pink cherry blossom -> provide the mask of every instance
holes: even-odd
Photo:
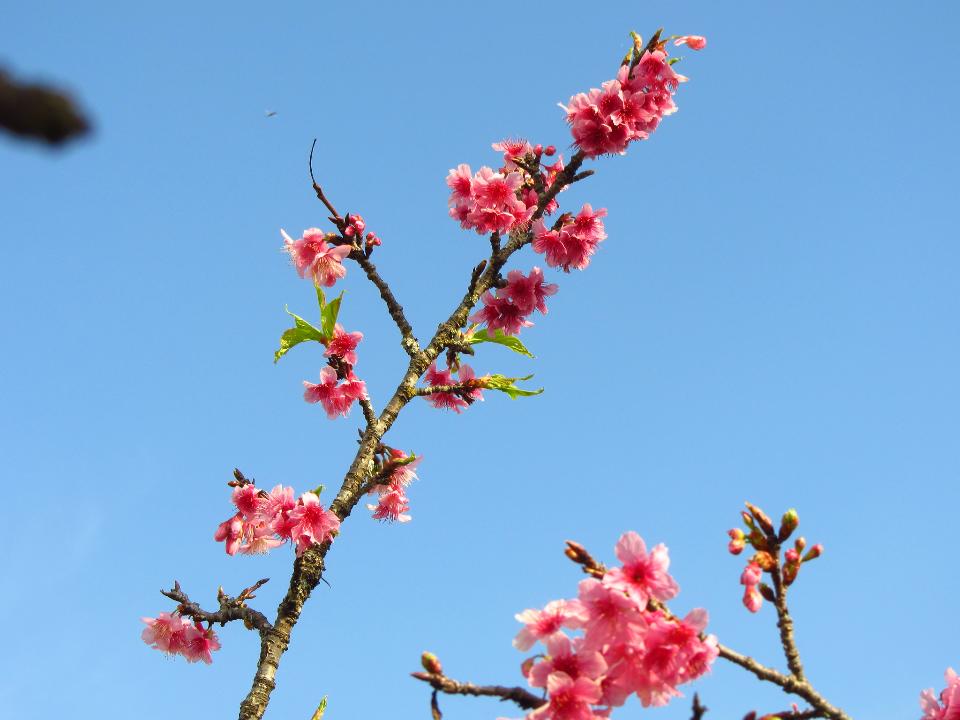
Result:
[[[473,387],[467,388],[461,393],[445,392],[436,392],[426,396],[427,402],[439,409],[449,409],[459,413],[474,401],[483,400],[482,393],[482,386],[478,380]],[[453,379],[453,373],[449,368],[442,371],[438,370],[434,361],[423,376],[428,386],[446,386],[466,383],[470,384],[477,379],[472,368],[466,364],[461,364],[457,373],[459,378]]]
[[[519,270],[513,270],[508,273],[508,283],[504,292],[523,313],[529,314],[536,310],[543,314],[547,313],[545,298],[555,294],[558,290],[558,285],[550,283],[545,283],[542,270],[535,266],[528,276],[524,276]]]
[[[256,514],[263,501],[258,488],[251,483],[235,488],[232,493],[231,500],[236,506],[241,514],[247,519],[252,519]]]
[[[148,626],[142,631],[141,638],[145,643],[156,649],[169,654],[179,653],[183,645],[185,628],[190,627],[190,623],[180,616],[164,612],[160,612],[156,618],[144,617],[140,619]]]
[[[921,720],[960,720],[960,676],[951,668],[947,668],[945,675],[946,686],[941,692],[938,699],[933,690],[929,689],[922,692],[920,696],[920,705],[924,713]]]
[[[365,383],[357,378],[351,372],[342,384],[338,384],[337,372],[331,366],[325,366],[320,372],[321,382],[317,384],[303,381],[305,387],[304,398],[309,403],[321,403],[330,419],[334,419],[338,415],[346,416],[354,402],[366,396]]]
[[[549,602],[543,610],[528,609],[516,615],[516,619],[524,625],[513,641],[513,645],[519,650],[526,651],[538,640],[545,640],[565,627],[573,629],[582,627],[587,618],[585,609],[578,600],[558,600]]]
[[[498,289],[496,296],[488,290],[480,297],[484,306],[470,317],[471,322],[486,324],[487,328],[491,333],[499,329],[507,335],[517,335],[523,327],[530,327],[534,324],[527,319],[527,315],[507,294],[501,294]]]
[[[258,523],[268,526],[272,531],[284,539],[290,539],[289,513],[296,505],[293,487],[284,487],[278,483],[263,500],[254,519]]]
[[[381,495],[377,504],[368,504],[367,508],[372,511],[372,518],[384,521],[406,523],[412,518],[407,512],[409,508],[409,501],[401,487],[394,487]]]
[[[673,41],[675,46],[686,45],[691,49],[697,51],[701,50],[706,46],[707,42],[706,38],[702,36],[692,35],[682,36]]]
[[[185,631],[185,640],[180,653],[190,662],[196,662],[201,661],[208,665],[212,663],[212,651],[219,650],[221,646],[216,634],[212,628],[205,629],[197,622]]]
[[[251,524],[244,534],[244,541],[239,548],[239,553],[248,555],[257,554],[264,554],[277,547],[283,544],[284,540],[275,536],[275,531],[271,525],[261,523],[261,524]]]
[[[556,633],[545,639],[547,654],[540,661],[533,664],[527,676],[531,687],[546,687],[549,675],[555,672],[563,672],[573,679],[580,677],[596,680],[607,672],[607,664],[601,653],[594,650],[584,650],[582,638],[574,641],[562,633]]]
[[[446,183],[451,190],[449,205],[454,206],[465,203],[469,204],[472,199],[471,195],[472,191],[472,172],[470,166],[466,164],[461,164],[455,169],[451,169],[446,179]]]
[[[357,361],[356,348],[363,338],[363,333],[358,331],[347,333],[338,322],[335,326],[333,337],[329,340],[324,356],[329,357],[337,356],[341,358],[350,365],[356,365]]]
[[[672,599],[679,591],[679,586],[668,573],[669,561],[668,551],[665,545],[659,543],[648,555],[644,540],[636,533],[631,531],[622,535],[616,547],[616,555],[624,566],[609,570],[603,578],[603,583],[611,587],[624,591],[634,599],[643,608],[651,597],[664,602]]]
[[[620,590],[609,586],[594,577],[580,581],[578,597],[586,615],[585,626],[585,642],[587,647],[597,649],[618,644],[642,644],[642,637],[646,630],[646,620],[636,602]]]
[[[244,526],[242,513],[238,513],[220,524],[215,532],[214,540],[218,542],[225,542],[225,550],[228,555],[234,555],[238,550],[241,542]]]
[[[645,139],[655,130],[661,118],[675,111],[672,96],[682,78],[671,68],[664,51],[646,52],[633,69],[628,65],[622,66],[615,79],[602,83],[601,88],[574,95],[564,108],[575,143],[587,157],[595,157],[602,154],[623,153],[630,142]],[[705,40],[696,36],[687,36],[689,46],[703,47]]]
[[[296,550],[298,556],[315,543],[320,544],[333,539],[333,534],[339,530],[340,520],[333,512],[324,508],[316,494],[312,492],[305,492],[301,496],[297,505],[289,512],[291,538],[296,545]]]
[[[607,237],[602,220],[607,213],[605,208],[594,211],[591,205],[585,204],[576,216],[562,215],[559,230],[549,229],[539,220],[533,224],[533,251],[546,254],[546,263],[552,267],[560,267],[567,273],[573,268],[582,270],[586,268],[599,243]]]
[[[350,245],[329,246],[325,240],[323,232],[316,228],[305,230],[302,238],[294,240],[283,230],[280,230],[285,242],[285,249],[289,252],[300,277],[310,276],[318,286],[330,287],[346,275],[346,268],[341,264],[351,251]]]
[[[602,694],[598,683],[585,677],[580,677],[574,680],[564,672],[554,672],[547,678],[547,686],[549,703],[536,709],[527,715],[528,720],[594,720],[596,716],[590,706],[600,700]]]
[[[447,185],[452,189],[449,201],[451,217],[459,221],[464,229],[473,229],[480,234],[496,232],[504,234],[527,223],[535,211],[535,207],[530,207],[520,199],[524,178],[520,172],[499,173],[488,167],[482,167],[473,177],[469,177],[470,167],[462,164],[455,170],[451,170],[447,177]]]
[[[504,165],[508,170],[517,169],[518,166],[514,163],[514,159],[523,159],[526,155],[534,152],[534,149],[527,140],[520,139],[506,139],[500,142],[492,144],[492,149],[503,153]]]

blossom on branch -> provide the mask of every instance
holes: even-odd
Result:
[[[589,265],[590,258],[596,251],[598,244],[607,237],[602,219],[608,213],[604,208],[594,211],[590,204],[584,204],[576,217],[566,213],[553,228],[548,229],[540,218],[532,224],[534,252],[544,253],[547,264],[551,267],[560,267],[567,273],[572,268],[583,270]]]
[[[285,249],[290,255],[299,275],[303,278],[310,276],[317,286],[330,287],[346,275],[346,268],[341,264],[351,251],[351,247],[347,245],[330,246],[326,241],[327,238],[322,231],[316,228],[305,229],[302,239],[293,240],[282,228],[281,233],[284,239]]]
[[[945,675],[946,687],[940,692],[939,701],[932,688],[922,691],[920,697],[920,706],[924,713],[921,720],[960,720],[960,676],[951,668],[947,668]]]
[[[343,383],[339,383],[337,373],[331,366],[325,366],[320,373],[321,382],[317,384],[303,381],[305,389],[303,398],[308,402],[322,404],[329,418],[334,419],[339,415],[346,416],[354,402],[366,396],[366,387],[364,381],[360,380],[351,372]]]

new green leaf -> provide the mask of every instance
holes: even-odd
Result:
[[[311,720],[322,720],[327,706],[327,696],[324,696],[312,717]]]
[[[505,393],[513,399],[520,397],[532,396],[541,394],[544,390],[543,388],[535,390],[528,390],[520,388],[514,384],[518,381],[526,381],[534,376],[530,375],[523,377],[507,377],[503,375],[495,374],[484,378],[484,386],[486,389],[497,390]]]
[[[486,328],[476,332],[470,337],[469,342],[473,344],[488,342],[502,345],[517,353],[533,358],[535,357],[523,344],[518,338],[507,335],[500,329],[495,330],[492,337]]]
[[[332,338],[337,320],[338,315],[343,296],[343,291],[339,296],[328,303],[321,302],[321,328],[323,333],[326,338]],[[322,292],[318,287],[318,298],[322,298]]]
[[[294,318],[295,326],[285,331],[280,338],[280,347],[275,353],[275,363],[293,347],[303,342],[314,340],[321,343],[325,343],[325,337],[321,330],[317,328],[299,316],[289,311],[286,307],[285,311]]]

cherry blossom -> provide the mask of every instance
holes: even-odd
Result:
[[[291,539],[295,544],[298,557],[314,543],[320,544],[333,539],[334,534],[339,530],[340,520],[333,512],[324,508],[316,494],[312,492],[306,492],[301,495],[298,503],[289,514]]]
[[[668,550],[665,545],[659,544],[648,554],[644,540],[635,532],[628,532],[621,537],[616,547],[616,555],[623,565],[608,571],[603,579],[603,583],[630,595],[641,607],[645,607],[650,597],[664,602],[672,599],[679,591],[679,587],[668,572],[669,564]]]
[[[341,264],[351,251],[350,245],[329,246],[323,232],[315,227],[304,231],[303,237],[294,241],[285,231],[281,229],[285,244],[285,249],[289,252],[300,277],[310,276],[318,286],[330,287],[346,275],[346,268]]]
[[[960,676],[952,668],[948,668],[945,673],[946,687],[940,692],[939,700],[932,689],[924,690],[920,696],[920,705],[924,713],[921,720],[960,720]]]
[[[357,360],[356,349],[363,338],[363,333],[358,331],[347,333],[339,323],[335,323],[333,337],[329,339],[324,356],[329,357],[335,356],[340,358],[351,365],[357,365]]]
[[[329,418],[333,419],[338,415],[346,416],[354,402],[366,396],[366,387],[364,382],[360,380],[351,372],[342,384],[338,384],[337,372],[330,366],[325,366],[320,373],[321,382],[317,384],[303,381],[305,389],[304,398],[307,402],[314,403],[319,402],[324,408]]]

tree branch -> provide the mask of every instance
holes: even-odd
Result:
[[[163,595],[179,603],[179,613],[201,622],[218,623],[222,626],[231,621],[242,620],[249,629],[257,629],[262,637],[273,627],[263,614],[246,606],[245,601],[254,597],[254,591],[266,583],[269,579],[262,579],[253,585],[245,589],[235,598],[226,595],[221,588],[218,593],[220,608],[217,612],[204,611],[183,592],[178,582],[174,582],[174,587],[168,591],[160,591]]]
[[[428,345],[421,352],[411,353],[407,369],[392,396],[374,423],[369,424],[361,437],[360,446],[330,507],[341,521],[345,520],[363,497],[368,480],[375,472],[375,453],[384,435],[388,432],[404,407],[416,396],[416,385],[431,363],[452,343],[456,343],[472,309],[483,293],[497,282],[500,270],[512,254],[532,240],[532,234],[528,232],[513,235],[507,246],[473,269],[467,292],[447,320],[441,323]],[[273,627],[263,638],[260,657],[250,691],[241,704],[239,720],[261,720],[275,685],[275,677],[281,657],[288,647],[292,631],[309,596],[321,579],[330,541],[308,548],[295,562],[288,590],[278,609]],[[547,204],[571,181],[584,160],[583,152],[578,152],[568,166],[556,176],[551,186],[541,193],[532,221],[541,217]],[[334,223],[343,231],[344,221],[314,180],[314,191],[332,214]]]
[[[0,69],[0,127],[20,136],[36,138],[52,145],[58,145],[72,138],[81,136],[90,131],[90,123],[70,98],[61,91],[44,85],[17,82]]]
[[[494,686],[480,686],[470,683],[465,683],[454,680],[443,675],[421,672],[413,672],[412,677],[427,683],[437,691],[453,695],[461,695],[497,697],[504,701],[511,701],[518,705],[521,709],[530,710],[543,706],[547,701],[521,687]]]
[[[805,679],[804,672],[799,653],[795,642],[793,621],[789,613],[786,600],[787,590],[778,563],[769,571],[774,584],[775,598],[774,604],[777,612],[778,620],[777,624],[781,643],[788,666],[792,674],[801,681]],[[779,559],[779,547],[776,547],[774,556]]]

